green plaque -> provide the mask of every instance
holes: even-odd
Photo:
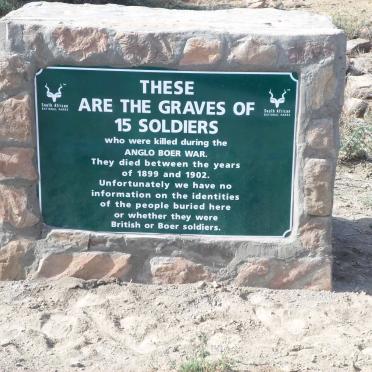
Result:
[[[37,74],[35,80],[39,170],[39,199],[44,223],[55,227],[106,232],[215,235],[224,236],[260,236],[281,237],[289,235],[292,224],[294,155],[298,81],[294,73],[220,72],[62,67],[48,67]]]

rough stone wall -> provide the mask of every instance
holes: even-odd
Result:
[[[10,14],[0,21],[0,164],[0,221],[1,227],[0,280],[15,280],[28,278],[57,278],[68,275],[88,279],[114,278],[150,283],[182,283],[202,280],[231,281],[239,285],[290,288],[330,289],[332,264],[331,221],[334,176],[339,143],[338,120],[343,98],[345,67],[345,36],[325,17],[299,12],[285,12],[273,9],[247,10],[242,9],[201,12],[114,6],[72,5],[53,3],[32,3]],[[58,64],[82,66],[109,66],[118,67],[151,66],[191,70],[242,71],[296,71],[299,75],[299,108],[298,112],[293,231],[289,237],[281,239],[258,239],[163,236],[108,234],[52,229],[42,223],[37,200],[37,163],[35,147],[34,90],[33,79],[36,72],[45,66]]]

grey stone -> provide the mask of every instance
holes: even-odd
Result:
[[[345,100],[344,106],[343,110],[346,115],[352,115],[358,118],[363,118],[368,108],[368,102],[364,100],[363,99],[350,97]]]
[[[372,74],[372,53],[362,55],[351,59],[350,63],[349,72],[353,75],[357,75]]]
[[[351,55],[357,53],[362,53],[369,52],[371,48],[371,41],[367,39],[357,38],[359,39],[354,39],[348,40],[347,45],[347,54]]]
[[[307,100],[306,104],[314,109],[318,109],[322,107],[324,103],[333,99],[337,93],[337,85],[336,76],[334,72],[334,66],[331,64],[329,64],[324,66],[320,66],[316,74],[316,78],[311,74],[309,77],[308,83],[309,87],[307,91]]]
[[[365,99],[372,99],[372,75],[364,75],[360,76],[348,76],[346,87],[346,94],[351,97]]]

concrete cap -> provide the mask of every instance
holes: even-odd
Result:
[[[286,11],[269,8],[261,9],[254,9],[242,8],[210,11],[178,10],[129,6],[123,6],[111,4],[105,5],[93,5],[89,4],[75,5],[60,3],[35,2],[27,4],[21,8],[8,14],[2,21],[23,24],[35,23],[47,26],[55,26],[59,24],[84,27],[93,25],[104,28],[114,28],[121,31],[144,32],[185,32],[193,31],[206,32],[218,32],[234,34],[281,35],[334,35],[342,32],[333,25],[330,17],[301,11]]]

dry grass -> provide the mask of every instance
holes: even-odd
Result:
[[[344,30],[348,38],[348,39],[352,39],[356,38],[360,36],[360,31],[365,28],[370,27],[371,19],[367,18],[365,14],[361,14],[357,15],[353,14],[340,12],[332,13],[332,19],[334,24],[339,28]]]

